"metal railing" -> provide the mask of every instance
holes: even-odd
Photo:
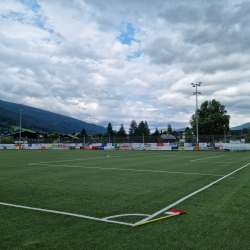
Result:
[[[177,136],[175,140],[162,140],[161,135],[157,136],[145,136],[133,136],[119,137],[115,136],[103,137],[81,137],[76,139],[74,138],[48,138],[26,139],[22,138],[18,141],[11,137],[0,137],[0,144],[16,144],[20,143],[25,144],[39,144],[62,143],[84,143],[88,144],[101,143],[105,145],[108,143],[148,143],[171,142],[175,142],[180,143],[178,142],[191,143],[196,143],[197,139],[195,135],[191,135],[185,136],[185,138]],[[229,136],[221,135],[199,135],[199,142],[202,143],[246,143],[244,140],[245,134],[244,136],[240,135],[233,135]]]

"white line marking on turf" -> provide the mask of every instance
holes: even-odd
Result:
[[[149,216],[149,214],[123,214],[119,215],[116,215],[103,218],[103,220],[108,220],[112,218],[114,218],[126,216]]]
[[[204,161],[202,162],[213,163],[219,163],[232,164],[240,164],[241,165],[245,163],[231,162],[218,162],[208,161]],[[197,161],[195,162],[199,163],[201,162]]]
[[[110,168],[92,167],[77,166],[59,165],[54,165],[34,163],[33,164],[29,164],[29,165],[44,166],[61,167],[78,168],[93,169],[110,170],[127,171],[144,172],[164,173],[176,174],[193,175],[210,176],[226,176],[224,175],[206,174],[198,173],[194,173],[178,172],[164,171],[150,170],[146,170],[128,169]]]
[[[145,222],[164,212],[169,209],[175,206],[185,200],[202,191],[213,185],[229,176],[246,167],[249,165],[250,165],[250,163],[249,163],[241,167],[234,171],[215,181],[196,191],[184,197],[172,204],[160,210],[146,218],[136,223],[135,224],[135,225],[141,223]]]
[[[42,162],[38,162],[41,163],[57,163],[61,162],[80,161],[91,160],[102,159],[106,159],[108,158],[106,157],[97,157],[93,158],[85,158],[81,159],[65,160],[58,161]],[[111,155],[111,157],[107,159],[109,159],[112,158],[117,158],[131,156],[144,156],[146,155],[139,154],[135,154],[133,155]],[[145,156],[150,155],[158,155],[169,156],[169,155],[157,153],[150,153]],[[35,163],[29,163],[31,164],[27,164],[30,165],[37,164]]]
[[[220,156],[216,156],[204,158],[193,160],[190,161],[190,162],[203,160],[206,159],[214,158],[219,157],[226,156],[224,155],[218,155]]]
[[[128,223],[117,221],[108,220],[104,218],[104,219],[93,217],[87,216],[76,214],[71,213],[63,212],[52,210],[43,209],[39,208],[30,207],[26,206],[22,206],[13,204],[5,203],[0,202],[0,205],[2,205],[21,208],[32,210],[47,212],[52,213],[65,215],[77,217],[88,219],[90,219],[104,222],[108,222],[113,223],[126,225],[133,226],[133,224],[129,223]]]

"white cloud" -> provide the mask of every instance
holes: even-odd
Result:
[[[195,109],[195,98],[190,83],[201,81],[199,105],[202,101],[216,99],[225,105],[231,118],[231,127],[249,121],[248,111],[250,107],[250,82],[249,17],[250,3],[242,1],[211,1],[204,3],[196,0],[171,3],[159,0],[142,2],[138,0],[116,1],[87,0],[57,1],[37,0],[38,5],[34,7],[17,0],[0,1],[0,88],[1,86],[0,99],[12,102],[22,102],[27,105],[48,110],[105,126],[110,122],[117,130],[122,122],[127,130],[132,119],[147,121],[151,129],[166,127],[169,123],[175,128],[188,126],[190,117]],[[133,26],[134,34],[130,44],[122,44],[118,37],[122,32],[128,32],[128,22]]]

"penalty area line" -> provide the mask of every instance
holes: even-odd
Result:
[[[220,157],[224,156],[226,155],[218,155],[220,156],[216,156],[204,158],[193,160],[192,160],[189,162],[200,161],[206,159],[208,159]]]
[[[30,163],[27,165],[43,164],[55,163],[66,162],[82,161],[91,160],[106,159],[110,160],[110,158],[104,157],[97,157],[93,158],[94,157],[90,158],[86,158],[78,159],[66,160],[54,161],[44,162],[34,163]],[[111,155],[111,158],[122,158],[130,156],[134,157],[137,156],[144,156],[146,155],[139,154],[136,154],[132,155]],[[167,154],[151,153],[147,154],[150,155],[160,155],[164,156]]]
[[[109,220],[106,218],[101,219],[101,218],[92,217],[88,216],[82,215],[71,213],[63,212],[59,211],[51,210],[44,209],[31,207],[18,205],[6,203],[0,202],[0,205],[2,205],[14,207],[26,209],[30,210],[34,210],[39,211],[52,213],[64,215],[78,217],[88,219],[99,221],[112,223],[126,225],[130,226],[134,226],[134,224],[124,222]]]
[[[78,166],[60,165],[53,165],[45,164],[34,163],[29,165],[37,166],[41,166],[58,167],[62,167],[75,168],[92,169],[109,170],[126,171],[143,172],[161,173],[177,174],[190,175],[210,176],[215,176],[220,177],[218,176],[223,176],[225,175],[220,175],[205,173],[195,173],[179,172],[175,172],[160,170],[151,170],[141,169],[143,170],[135,169],[127,169],[111,168],[93,167]]]
[[[145,222],[155,217],[160,214],[177,205],[183,201],[202,191],[217,183],[222,180],[226,178],[240,170],[250,165],[250,163],[249,163],[245,165],[228,174],[221,178],[213,182],[198,190],[184,197],[172,204],[160,210],[146,218],[136,223],[135,224],[135,225],[138,224]]]

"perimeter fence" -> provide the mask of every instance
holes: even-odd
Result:
[[[115,136],[103,137],[91,137],[69,138],[40,138],[34,139],[22,138],[18,141],[11,137],[0,137],[0,144],[13,144],[17,143],[30,144],[37,144],[60,143],[80,143],[91,144],[100,143],[104,145],[108,143],[162,143],[160,142],[170,143],[174,142],[179,143],[197,143],[197,137],[192,135],[188,135],[187,137],[183,138],[181,136],[177,136],[171,139],[165,139],[160,136],[131,136],[119,137]],[[222,135],[199,135],[199,143],[250,143],[247,141],[245,141],[243,136],[239,135],[228,136]]]

